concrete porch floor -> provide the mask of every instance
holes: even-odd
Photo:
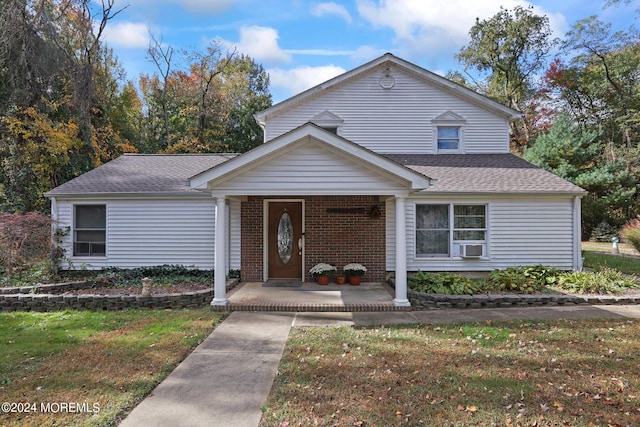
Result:
[[[322,285],[312,282],[304,282],[301,287],[264,287],[262,282],[247,282],[241,283],[227,294],[229,302],[219,309],[235,311],[341,311],[349,312],[360,311],[406,311],[409,307],[396,307],[393,302],[394,290],[386,283],[363,283],[358,286],[330,284]]]

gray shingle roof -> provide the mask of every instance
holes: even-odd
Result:
[[[430,193],[532,193],[536,194],[551,193],[586,194],[585,190],[512,154],[447,154],[443,155],[399,154],[385,154],[386,157],[438,181],[425,192]]]
[[[528,193],[537,194],[552,193],[585,194],[583,189],[512,154],[459,154],[441,155],[403,154],[385,154],[384,156],[421,174],[437,180],[425,193]],[[124,155],[51,190],[47,196],[75,195],[126,194],[200,193],[189,186],[189,178],[227,161],[235,156],[231,154],[196,154],[191,155]]]
[[[143,194],[166,193],[181,193],[186,192],[199,193],[189,187],[189,178],[224,162],[236,155],[219,154],[153,155],[126,154],[118,158],[73,179],[51,190],[47,195],[51,196],[68,195],[139,193]]]

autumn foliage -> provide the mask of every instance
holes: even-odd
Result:
[[[27,268],[34,263],[47,259],[51,245],[51,219],[47,216],[39,213],[32,212],[24,214],[0,214],[0,270],[4,270],[10,275],[17,269]]]

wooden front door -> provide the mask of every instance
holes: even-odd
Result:
[[[291,279],[302,280],[302,202],[268,202],[268,275],[269,279]]]

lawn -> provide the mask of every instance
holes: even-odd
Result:
[[[405,425],[446,426],[494,425],[503,426],[640,426],[640,320],[567,320],[542,322],[494,322],[440,326],[422,325],[370,328],[295,328],[290,335],[273,389],[263,411],[261,426],[384,426]]]
[[[69,311],[53,313],[14,312],[0,314],[0,393],[4,403],[0,418],[0,425],[7,426],[79,425],[86,426],[113,426],[146,395],[223,319],[225,315],[205,309],[155,311],[139,310],[112,312]]]
[[[605,267],[617,270],[627,274],[631,274],[640,275],[640,258],[626,257],[595,252],[584,251],[584,267],[593,268]]]

